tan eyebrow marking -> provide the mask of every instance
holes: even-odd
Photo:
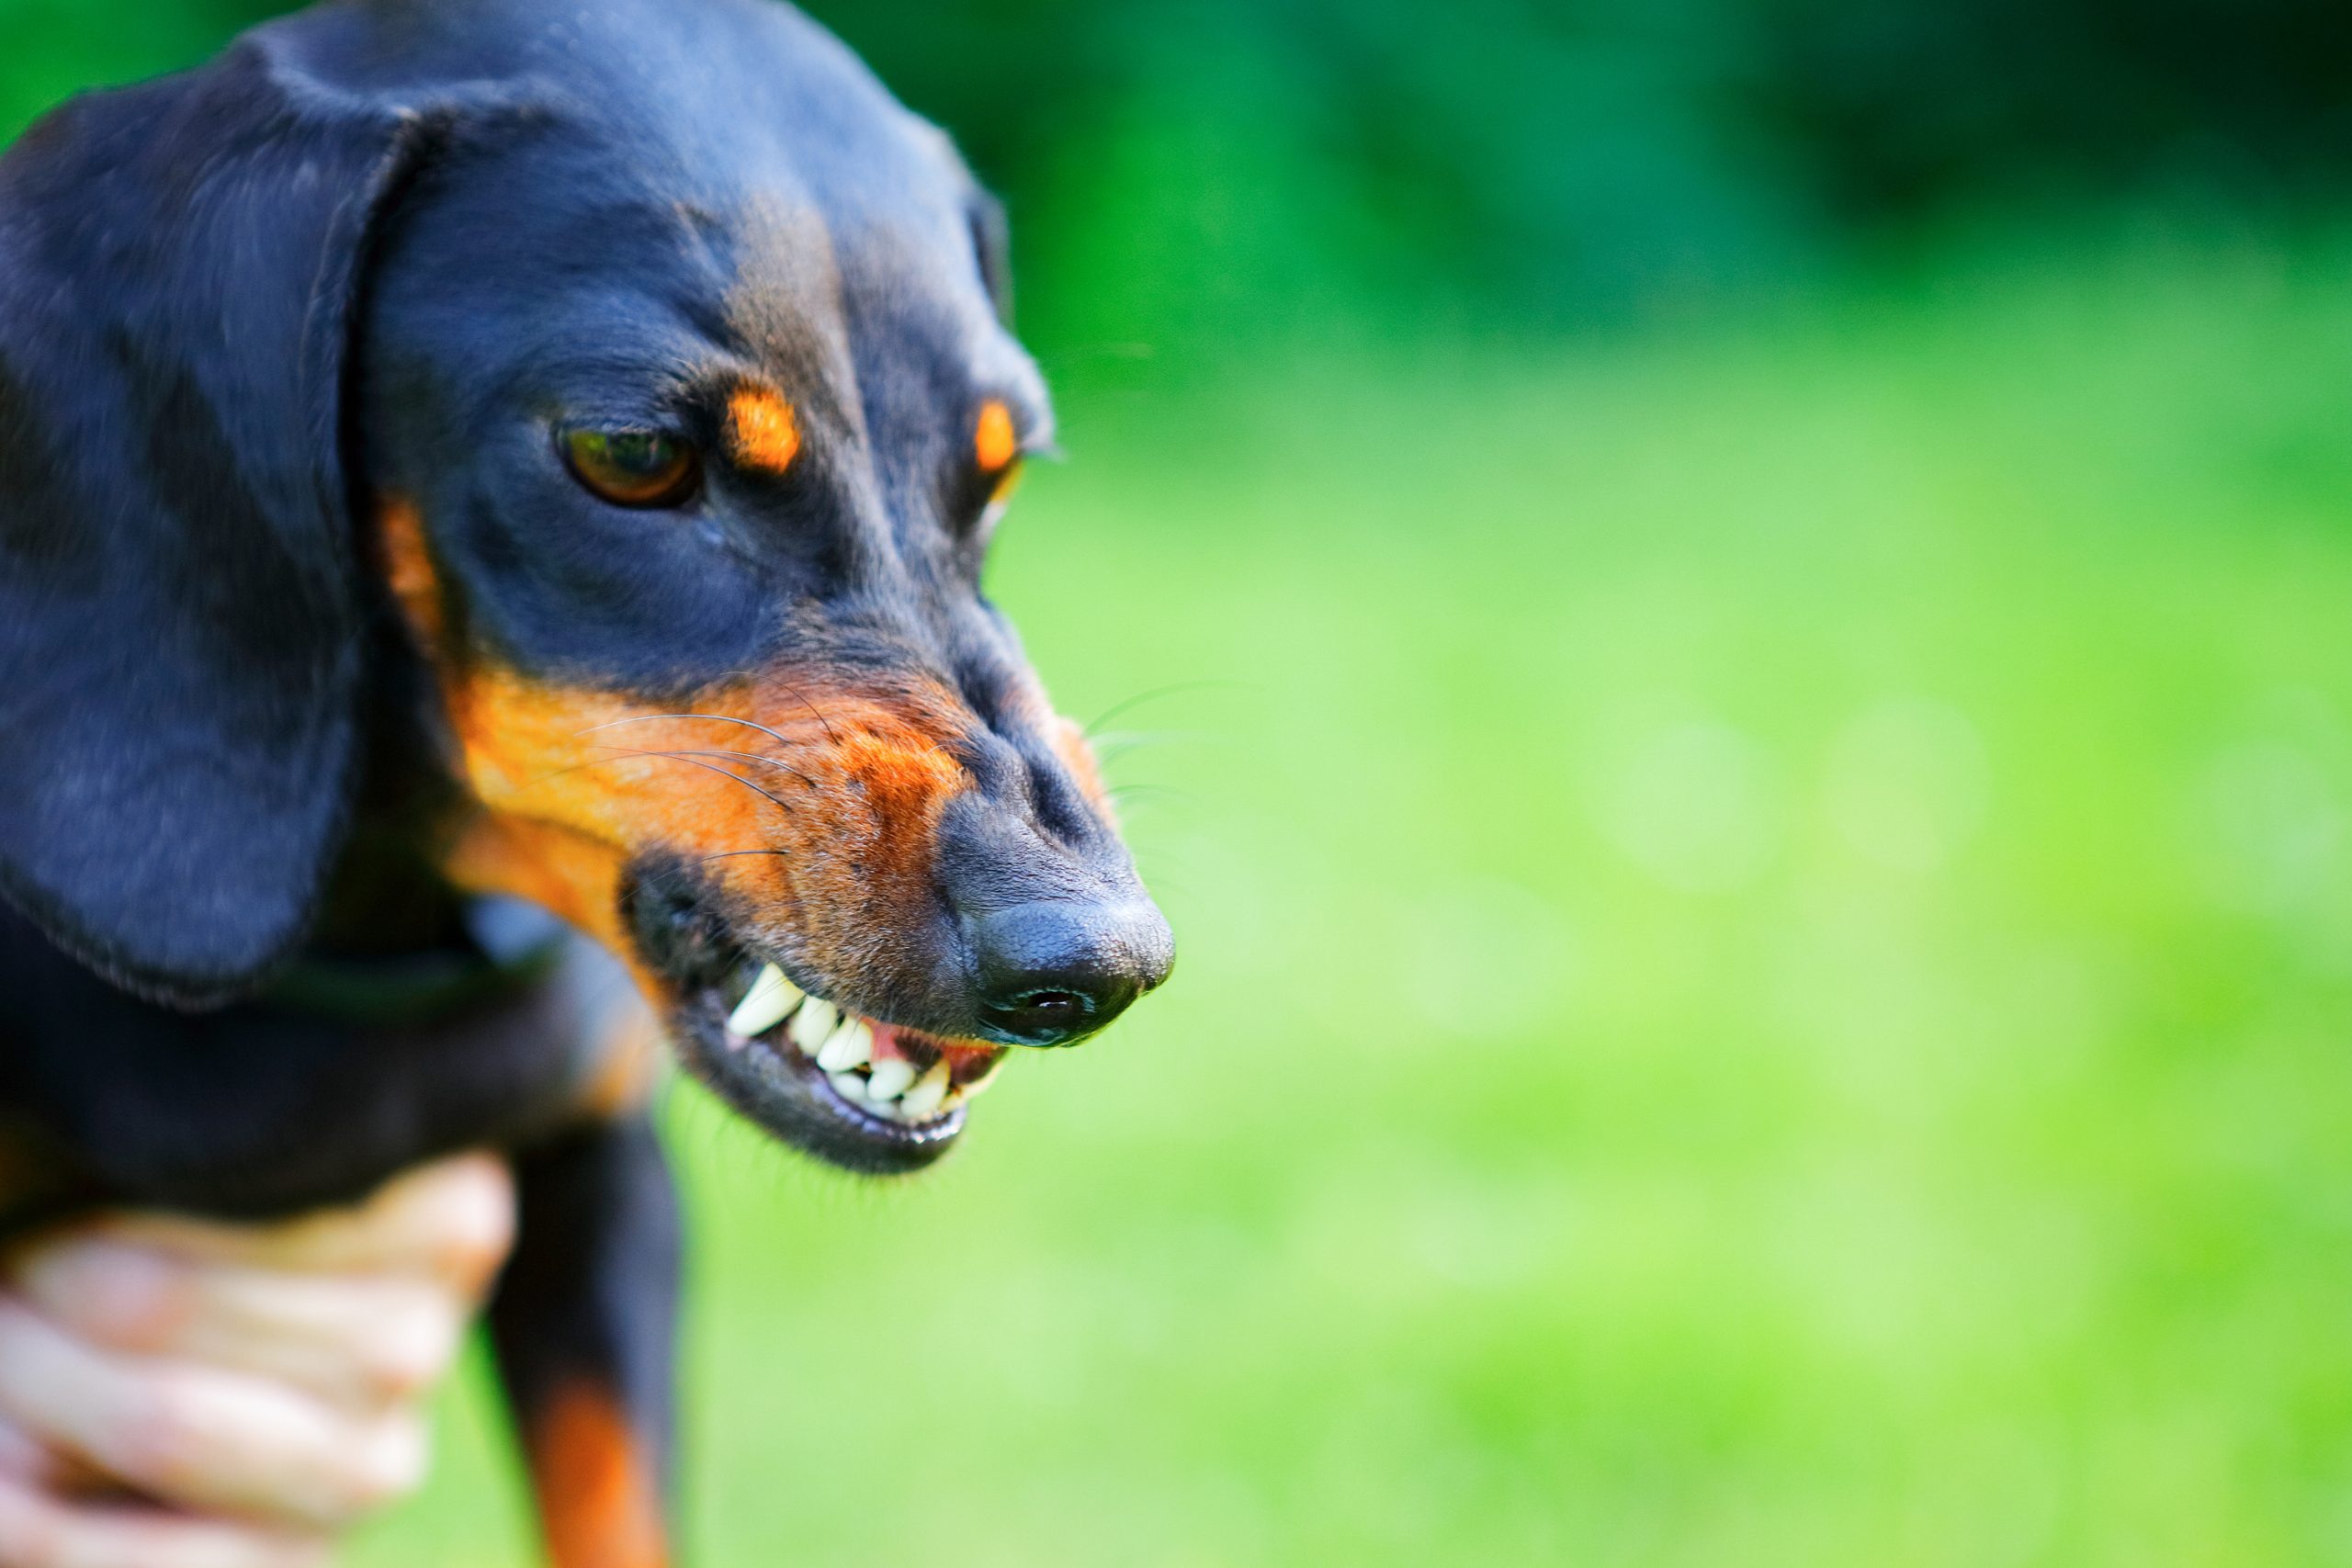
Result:
[[[774,392],[759,389],[745,389],[735,393],[729,401],[728,435],[731,457],[741,466],[778,473],[786,471],[797,455],[802,440],[792,405]]]
[[[1009,466],[1019,456],[1019,439],[1011,411],[1001,400],[989,399],[981,405],[974,435],[976,458],[984,472],[994,473]]]

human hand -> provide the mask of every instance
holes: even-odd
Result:
[[[445,1371],[513,1239],[514,1196],[503,1164],[476,1154],[402,1175],[359,1205],[273,1224],[231,1224],[136,1213],[100,1214],[40,1235],[0,1260],[0,1568],[310,1568],[325,1561],[334,1535],[419,1485],[427,1461],[423,1401]]]

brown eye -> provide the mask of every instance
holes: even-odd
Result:
[[[587,490],[613,504],[632,508],[663,508],[680,505],[693,494],[700,477],[700,460],[693,446],[676,438],[653,432],[576,429],[560,433],[559,444],[568,468]]]

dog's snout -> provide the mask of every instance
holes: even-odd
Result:
[[[1031,757],[1024,767],[979,768],[980,786],[962,795],[943,815],[937,832],[939,886],[955,918],[967,962],[964,1005],[982,1034],[1003,1043],[1045,1046],[1071,1044],[1098,1032],[1168,976],[1173,962],[1173,937],[1108,819],[1089,814],[1074,784],[1066,781],[1083,830],[1057,830],[1030,784],[1041,772],[1059,779],[1058,767]],[[1007,746],[998,760],[1009,762],[1017,755]]]
[[[1042,1046],[1069,1044],[1104,1027],[1137,998],[1164,981],[1172,964],[1172,936],[1162,915],[1147,898],[1109,902],[1050,899],[1015,905],[972,919],[967,928],[978,971],[979,1010],[993,1033],[1010,1042]]]

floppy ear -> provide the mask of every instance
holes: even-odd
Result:
[[[73,101],[35,126],[0,163],[0,888],[65,950],[131,990],[186,1006],[217,1002],[249,986],[302,935],[343,832],[356,767],[361,653],[346,479],[338,455],[341,392],[358,277],[372,222],[428,134],[426,120],[317,83],[266,42],[248,41],[201,72]]]

